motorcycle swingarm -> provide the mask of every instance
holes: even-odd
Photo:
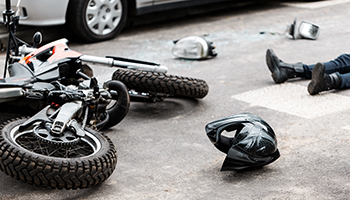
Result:
[[[135,102],[148,102],[152,103],[159,102],[163,101],[167,96],[166,95],[156,94],[146,93],[142,93],[131,91],[129,91],[130,101]]]
[[[22,124],[20,125],[19,130],[19,131],[23,131],[31,125],[35,123],[36,122],[49,122],[53,121],[47,116],[49,108],[50,110],[50,105],[47,106],[37,113],[32,117],[30,118]]]

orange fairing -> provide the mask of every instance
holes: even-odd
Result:
[[[52,51],[54,51],[53,52],[52,56],[48,59],[49,64],[50,64],[58,60],[66,58],[75,58],[81,56],[82,54],[80,53],[69,49],[66,44],[57,44],[59,45],[55,45]]]
[[[29,64],[31,62],[30,59],[31,58],[35,55],[31,53],[32,54],[29,54],[20,60],[19,63],[24,64]]]

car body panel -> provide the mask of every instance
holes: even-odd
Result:
[[[19,10],[17,7],[18,0],[12,0],[11,2],[13,10],[17,12],[17,9],[20,17],[20,24],[27,25],[45,26],[50,25],[57,25],[64,24],[66,20],[65,18],[69,0],[21,0],[20,3]],[[0,1],[0,9],[1,11],[5,10],[5,1]],[[39,8],[40,12],[37,12]]]
[[[185,8],[202,5],[213,3],[217,3],[226,1],[227,2],[232,2],[236,1],[239,2],[240,1],[239,0],[154,0],[152,6],[148,6],[140,7],[137,8],[137,13],[138,15],[155,12],[168,10],[181,8]],[[241,2],[245,2],[242,0],[240,0]]]
[[[68,6],[69,0],[20,0],[19,9],[17,9],[17,4],[19,0],[11,0],[12,8],[15,11],[19,10],[20,18],[20,24],[25,25],[44,26],[57,25],[61,25],[66,23],[66,13]],[[135,0],[136,11],[135,15],[139,15],[154,12],[173,9],[205,4],[224,1],[229,1],[227,0]],[[0,11],[5,10],[5,1],[0,1]]]
[[[136,8],[147,7],[148,6],[152,6],[154,1],[152,0],[136,0]]]
[[[171,3],[183,1],[190,1],[188,0],[154,0],[154,5],[164,4],[167,3]]]

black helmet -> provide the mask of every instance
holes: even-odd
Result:
[[[258,116],[246,113],[239,114],[208,123],[205,128],[207,135],[215,147],[227,155],[220,171],[236,170],[240,170],[257,167],[269,164],[279,158],[280,156],[277,146],[277,140],[273,129],[263,120]],[[230,132],[236,130],[235,137],[227,137],[221,134],[224,131]]]

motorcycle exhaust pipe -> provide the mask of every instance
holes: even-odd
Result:
[[[12,87],[10,88],[1,88],[0,91],[0,103],[12,101],[19,98],[20,97],[24,96],[24,92],[22,88],[16,87]]]

